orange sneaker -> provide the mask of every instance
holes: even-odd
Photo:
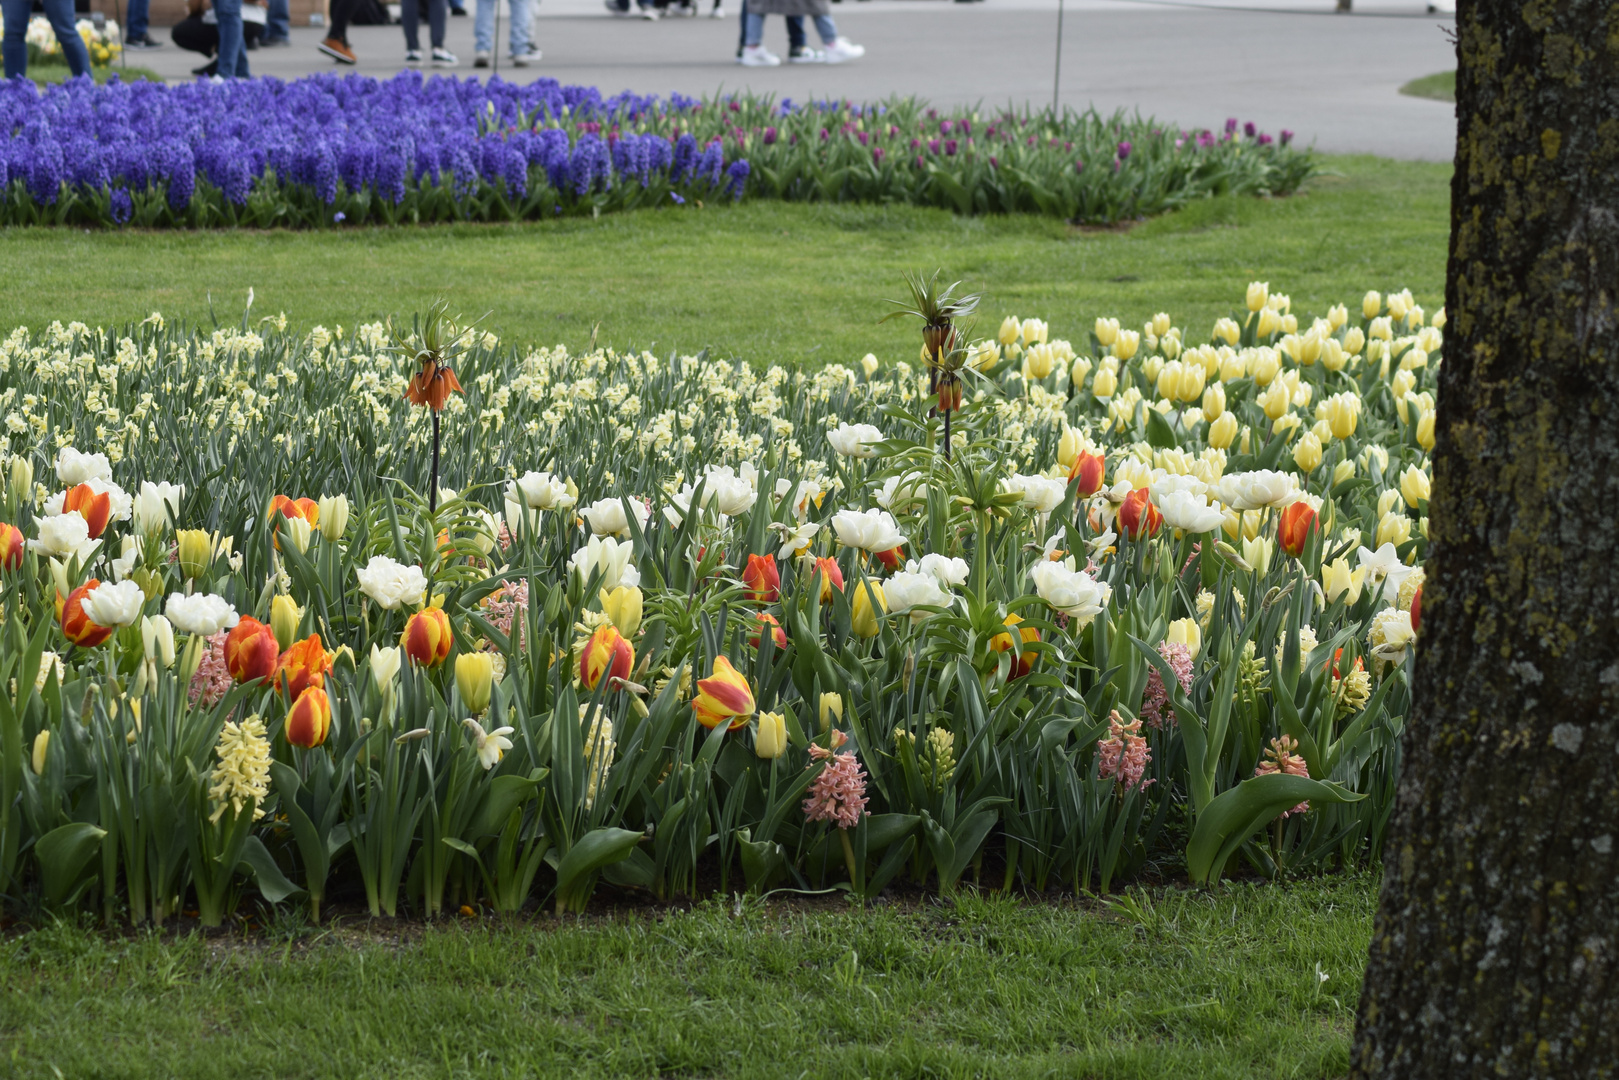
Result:
[[[333,38],[326,38],[318,46],[319,50],[341,64],[355,65],[358,58],[347,43]]]

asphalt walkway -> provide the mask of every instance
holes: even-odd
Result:
[[[1368,153],[1403,159],[1448,160],[1454,155],[1454,118],[1450,105],[1397,93],[1407,80],[1454,67],[1453,18],[1411,0],[1359,0],[1352,15],[1333,14],[1333,0],[1065,0],[1059,100],[1072,106],[1135,110],[1181,126],[1218,128],[1231,116],[1275,133],[1285,128],[1324,151]],[[1052,100],[1058,37],[1058,0],[865,0],[847,0],[832,7],[841,34],[868,47],[865,58],[845,64],[742,68],[734,60],[738,29],[734,5],[726,18],[670,18],[655,22],[610,17],[599,0],[541,0],[534,39],[545,55],[537,65],[515,70],[501,58],[500,77],[521,80],[546,77],[618,91],[699,95],[741,89],[800,99],[831,97],[867,100],[914,93],[945,104],[1045,104]],[[250,52],[253,71],[287,78],[335,66],[315,48],[323,30],[295,27],[293,47]],[[397,26],[351,27],[360,72],[383,78],[405,67],[402,33]],[[130,61],[180,79],[203,58],[177,49],[155,28],[164,48],[130,55]],[[462,60],[454,75],[472,76],[473,45],[471,18],[451,18],[447,44]],[[786,54],[782,21],[767,20],[765,45]]]

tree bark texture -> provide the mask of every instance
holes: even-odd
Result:
[[[1406,757],[1352,1053],[1354,1078],[1619,1077],[1619,501],[1619,5],[1612,0],[1462,0],[1457,16],[1457,148],[1446,299],[1449,318],[1440,376],[1427,580]]]

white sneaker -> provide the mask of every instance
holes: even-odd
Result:
[[[418,49],[416,50],[407,50],[405,57],[406,63],[420,63],[423,58],[423,53]]]
[[[639,17],[644,20],[651,21],[657,21],[660,17],[660,12],[654,7],[642,7],[639,11]]]
[[[807,45],[801,49],[790,52],[787,59],[789,63],[795,64],[826,63],[826,55],[821,51]]]
[[[434,48],[432,52],[431,67],[457,67],[460,61],[454,54],[443,48]]]
[[[616,0],[604,0],[604,5],[610,14],[616,17],[625,18],[634,17],[636,13],[631,7],[620,7]]]
[[[836,64],[848,60],[857,59],[865,55],[865,47],[850,42],[847,38],[839,36],[834,42],[827,44],[823,52],[824,62],[830,64]]]
[[[726,17],[726,13],[722,5],[716,4],[709,13],[709,17],[715,19],[722,19]]]
[[[742,66],[757,67],[768,66],[772,67],[781,65],[781,58],[771,53],[763,45],[745,46],[739,61]]]
[[[475,50],[473,66],[476,68],[489,68],[491,60],[491,52],[488,50]]]
[[[525,67],[540,60],[543,55],[540,50],[531,46],[523,53],[511,55],[511,63],[516,67]]]

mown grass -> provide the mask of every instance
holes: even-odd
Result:
[[[125,82],[144,80],[163,82],[163,77],[154,71],[141,67],[125,67],[120,65],[92,67],[91,74],[97,84],[104,84],[115,73]],[[30,67],[28,74],[37,85],[45,85],[62,82],[71,77],[70,69],[64,64],[37,64]]]
[[[1444,71],[1412,80],[1401,87],[1400,92],[1406,95],[1449,102],[1455,102],[1456,71]]]
[[[12,228],[0,233],[0,279],[7,283],[0,329],[64,320],[112,326],[162,310],[170,319],[238,321],[249,286],[256,291],[255,316],[284,311],[299,325],[345,325],[418,311],[441,295],[468,316],[492,312],[486,324],[508,339],[580,348],[595,339],[615,347],[695,350],[706,347],[759,362],[852,362],[872,350],[884,359],[911,359],[918,346],[914,326],[877,323],[907,270],[942,268],[984,294],[982,330],[989,333],[1006,313],[1047,318],[1057,336],[1080,336],[1099,314],[1139,325],[1162,309],[1198,342],[1217,319],[1242,303],[1244,284],[1257,278],[1292,296],[1295,312],[1324,313],[1330,303],[1356,301],[1366,289],[1410,288],[1430,312],[1441,304],[1448,228],[1449,166],[1359,158],[1328,158],[1330,171],[1304,194],[1284,199],[1224,198],[1205,201],[1123,232],[1082,231],[1041,217],[964,217],[907,207],[804,205],[759,201],[733,206],[638,212],[510,226],[460,226],[289,232],[136,233]]]
[[[813,911],[792,903],[716,900],[691,909],[593,918],[563,925],[548,917],[501,926],[466,919],[444,925],[350,926],[311,932],[285,920],[251,939],[147,933],[118,938],[60,924],[0,941],[0,1054],[15,1077],[90,1076],[205,1078],[623,1076],[783,1077],[1060,1076],[1089,1078],[1328,1078],[1343,1074],[1375,898],[1373,882],[1361,877],[1279,887],[1233,885],[1211,892],[1136,892],[1107,907],[1056,905],[966,896],[954,902]]]

